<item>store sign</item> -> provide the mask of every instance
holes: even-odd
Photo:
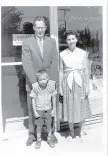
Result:
[[[13,46],[21,46],[22,45],[24,40],[31,37],[33,34],[14,34],[12,35],[13,39]]]

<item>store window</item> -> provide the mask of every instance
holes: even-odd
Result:
[[[28,7],[27,6],[23,7],[13,7],[9,6],[11,7],[1,7],[1,18],[2,36],[1,51],[2,71],[2,111],[3,117],[4,131],[9,130],[5,128],[7,127],[7,121],[14,121],[17,119],[22,118],[27,119],[28,114],[27,107],[27,98],[25,86],[25,74],[22,65],[21,55],[22,53],[22,45],[18,41],[16,45],[15,42],[19,40],[20,41],[29,34],[30,35],[34,33],[33,28],[33,19],[37,16],[43,16],[46,18],[48,27],[47,28],[46,33],[48,36],[50,32],[49,21],[49,7],[36,7],[32,6]],[[26,125],[23,126],[27,126],[27,123]]]
[[[60,52],[65,49],[67,48],[66,40],[64,34],[65,31],[70,30],[76,31],[79,35],[79,41],[76,46],[85,50],[89,53],[88,58],[90,66],[88,67],[92,68],[90,70],[91,72],[94,67],[94,69],[91,76],[90,76],[92,79],[93,73],[96,77],[97,78],[102,78],[103,72],[103,61],[102,40],[102,7],[96,6],[98,7],[90,6],[92,7],[82,6],[62,6],[58,7],[58,30],[59,46],[59,50]],[[86,15],[85,13],[86,11]]]

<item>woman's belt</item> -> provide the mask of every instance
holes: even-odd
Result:
[[[63,71],[66,72],[70,71],[68,75],[67,76],[67,83],[70,89],[72,89],[73,80],[81,87],[83,82],[82,77],[83,69],[77,69],[75,70],[70,69]]]

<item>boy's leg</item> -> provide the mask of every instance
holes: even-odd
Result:
[[[57,116],[53,116],[55,117],[52,117],[51,129],[52,133],[51,136],[52,140],[54,143],[58,143],[58,141],[55,135],[55,128],[56,122],[55,124]],[[56,97],[56,103],[58,103],[59,99],[59,94],[57,94]],[[57,115],[57,112],[54,114]],[[56,112],[56,107],[55,110]],[[56,126],[56,128],[57,128],[57,127]]]
[[[37,119],[37,123],[38,121],[36,133],[37,135],[37,140],[41,139],[41,131],[43,123],[43,119],[39,118]]]
[[[58,141],[54,133],[55,131],[55,117],[51,117],[51,121],[52,119],[51,124],[51,136],[52,140],[54,143],[58,143]]]
[[[51,136],[52,132],[51,127],[52,119],[50,114],[51,112],[51,110],[47,110],[49,111],[45,112],[45,120],[47,128],[48,134],[47,142],[49,145],[49,146],[53,148],[54,146],[55,148],[55,144],[52,140]]]
[[[40,117],[35,120],[35,124],[37,125],[36,135],[37,133],[37,140],[35,146],[36,149],[39,149],[41,146],[41,133],[42,127],[44,123],[44,120],[43,115],[44,115],[42,111],[38,111],[38,112],[40,116]]]

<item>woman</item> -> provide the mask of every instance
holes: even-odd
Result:
[[[60,55],[60,92],[63,96],[63,117],[64,121],[68,121],[69,123],[69,131],[70,129],[69,137],[73,138],[74,136],[74,123],[80,123],[81,127],[80,136],[81,140],[84,134],[84,128],[85,118],[91,117],[91,113],[90,108],[88,101],[89,85],[89,78],[87,62],[87,56],[88,56],[87,52],[77,47],[76,46],[78,39],[77,33],[74,32],[70,30],[71,31],[66,32],[66,41],[68,45],[68,48],[61,52]]]

